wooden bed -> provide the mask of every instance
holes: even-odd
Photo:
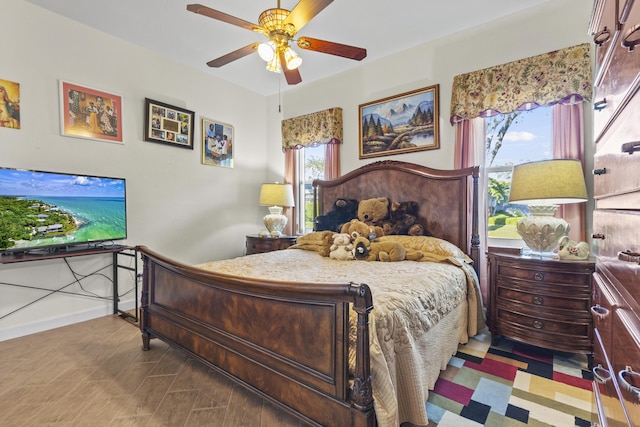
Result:
[[[151,338],[158,338],[184,351],[311,425],[336,426],[376,426],[372,388],[370,347],[370,313],[375,305],[370,288],[355,277],[351,280],[332,282],[260,280],[209,271],[174,261],[143,247],[138,247],[144,261],[141,313],[142,348],[149,350]],[[360,200],[373,197],[387,197],[392,201],[417,201],[429,232],[458,246],[474,260],[477,269],[479,240],[477,217],[478,167],[459,170],[436,170],[405,162],[384,161],[368,164],[332,181],[314,181],[314,188],[317,213],[325,213],[338,197]],[[349,338],[349,319],[357,318],[355,345]],[[355,358],[353,367],[349,362],[350,346]],[[242,257],[249,259],[272,253]],[[360,263],[365,261],[335,261]]]

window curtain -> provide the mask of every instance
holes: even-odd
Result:
[[[584,147],[584,134],[583,103],[569,105],[556,105],[552,106],[553,158],[568,158],[581,160],[583,172],[585,168]],[[570,225],[569,237],[575,241],[586,241],[586,203],[560,204],[556,215],[565,219]]]
[[[319,144],[340,144],[343,138],[343,130],[342,109],[337,107],[289,119],[282,120],[282,144],[283,150],[301,148],[307,146],[313,146]]]
[[[325,144],[325,180],[337,178],[340,174],[340,159],[339,146],[343,138],[343,129],[342,108],[336,107],[325,110],[289,119],[282,120],[282,148],[285,154],[285,183],[291,183],[294,188],[294,195],[298,194],[297,184],[298,182],[296,149],[314,146]],[[283,212],[289,219],[284,231],[287,235],[293,235],[297,227],[297,223],[293,208],[285,208]],[[298,206],[298,200],[295,200],[296,206]]]
[[[488,277],[487,252],[488,248],[487,241],[487,218],[486,197],[483,197],[482,190],[487,187],[486,182],[486,175],[484,171],[485,164],[484,145],[486,138],[486,132],[485,121],[482,117],[469,120],[464,120],[457,123],[455,131],[454,162],[454,168],[463,168],[475,166],[480,166],[480,176],[478,186],[479,190],[478,211],[478,218],[480,239],[479,256],[479,265],[478,267],[482,300],[488,302]],[[471,203],[472,193],[468,193],[468,210],[473,209],[473,204]],[[468,212],[468,218],[472,217],[471,212]],[[470,230],[471,224],[467,224]]]
[[[450,114],[450,123],[456,126],[454,155],[455,167],[481,166],[480,188],[487,188],[485,168],[485,117],[544,106],[553,106],[553,142],[554,158],[570,158],[581,159],[584,168],[582,101],[591,101],[592,83],[590,48],[589,43],[571,47],[454,77]],[[487,241],[486,194],[479,202],[479,222],[481,229],[481,257],[480,274],[482,296],[485,302],[488,295],[486,255]],[[563,205],[562,216],[575,225],[571,233],[585,235],[585,204]]]
[[[592,84],[590,45],[586,43],[575,46],[461,75],[455,76],[453,82],[450,119],[452,124],[478,117],[489,117],[496,114],[504,114],[518,110],[528,110],[542,105],[569,104],[591,100]]]

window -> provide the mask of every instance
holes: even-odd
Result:
[[[296,220],[298,229],[296,233],[301,234],[305,234],[313,231],[313,191],[312,184],[314,179],[324,179],[325,175],[325,144],[318,144],[320,145],[301,148],[296,150],[297,159],[297,172],[298,182],[296,186],[298,206],[296,206]]]
[[[553,158],[552,145],[552,107],[539,107],[532,110],[501,114],[485,119],[486,129],[486,158],[487,188],[488,236],[490,245],[507,246],[520,244],[521,240],[516,230],[516,225],[520,218],[530,214],[527,205],[509,204],[509,193],[513,166],[522,163],[533,161],[545,160]]]

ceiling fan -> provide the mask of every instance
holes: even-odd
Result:
[[[200,4],[187,4],[187,10],[221,21],[263,34],[268,38],[268,42],[255,42],[206,63],[211,67],[220,67],[257,51],[261,58],[267,62],[266,70],[277,72],[283,71],[288,85],[295,85],[302,81],[298,68],[303,60],[290,48],[290,42],[295,41],[300,48],[338,56],[359,61],[366,57],[366,49],[323,40],[306,37],[294,38],[298,31],[334,0],[300,0],[291,11],[280,8],[280,0],[278,0],[277,7],[263,11],[259,16],[257,25],[225,13],[210,8]]]

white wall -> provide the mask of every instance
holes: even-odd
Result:
[[[155,54],[60,16],[21,0],[4,0],[2,8],[3,27],[12,42],[5,44],[0,62],[0,78],[20,83],[21,129],[0,128],[0,166],[127,178],[128,245],[142,244],[187,263],[194,263],[244,254],[245,234],[259,232],[263,213],[257,203],[260,184],[267,179],[267,102],[266,98],[208,75],[166,60]],[[124,96],[124,144],[66,137],[60,135],[59,79]],[[0,284],[0,340],[15,335],[17,330],[35,330],[58,325],[59,318],[71,313],[87,312],[87,317],[110,312],[109,303],[82,298],[55,295],[7,317],[1,316],[46,292]],[[143,141],[144,97],[196,111],[194,150]],[[201,165],[200,120],[202,116],[235,125],[234,153],[236,166],[232,169]],[[73,280],[61,260],[0,265],[0,282],[50,287],[62,286]],[[84,257],[71,261],[79,273],[88,273],[109,260]],[[101,295],[111,292],[105,279],[87,281],[87,288]],[[282,152],[275,154],[273,161],[282,163]],[[274,174],[269,178],[283,180]],[[27,324],[38,323],[31,329]]]

